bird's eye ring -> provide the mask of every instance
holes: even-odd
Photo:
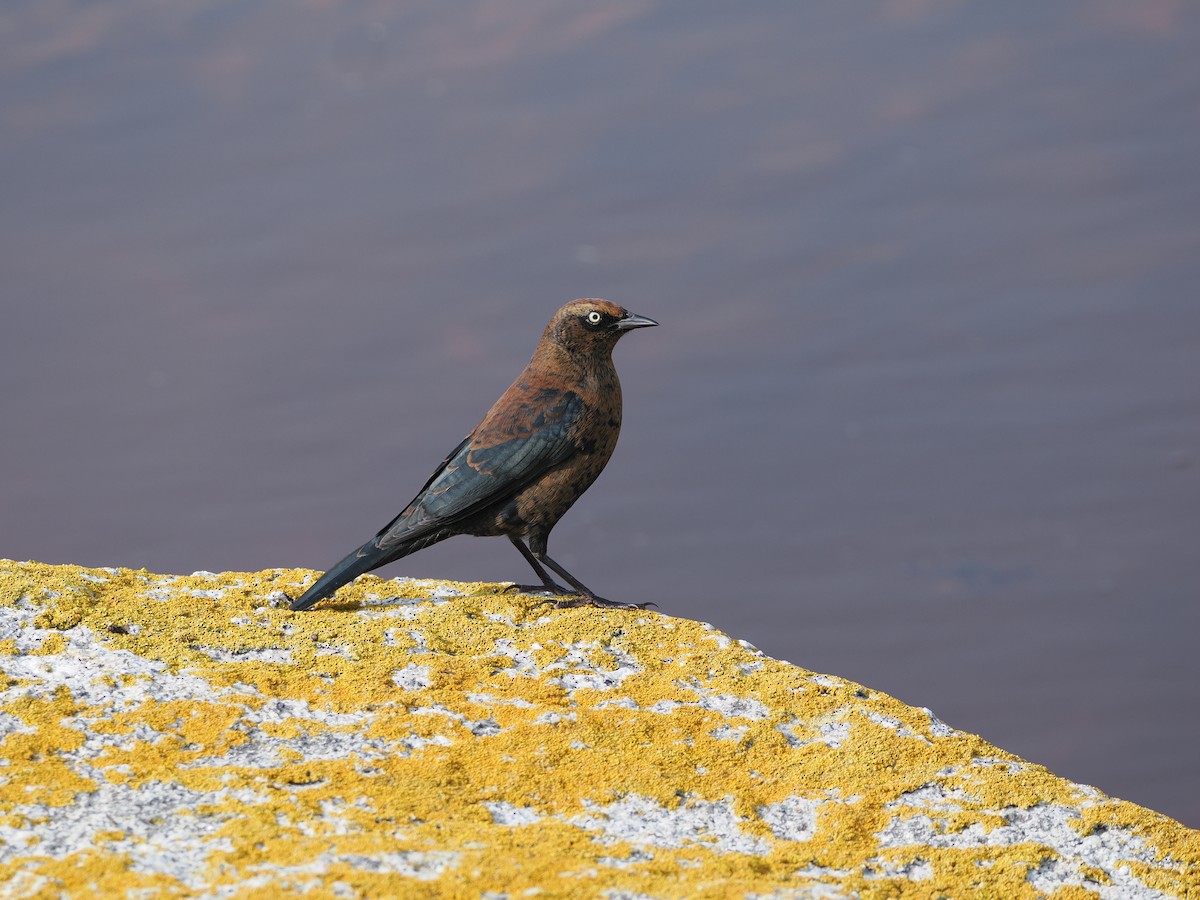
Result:
[[[598,325],[602,320],[602,315],[600,312],[593,310],[587,314],[587,320],[590,325]]]

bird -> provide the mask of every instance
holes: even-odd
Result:
[[[613,453],[621,426],[623,394],[611,354],[618,340],[630,331],[660,324],[603,298],[583,298],[566,303],[550,319],[528,365],[470,433],[445,458],[411,502],[373,537],[331,567],[289,607],[295,611],[307,610],[359,576],[455,535],[506,536],[539,577],[541,586],[514,585],[518,590],[544,592],[557,599],[543,601],[561,608],[585,606],[642,610],[647,605],[624,604],[598,596],[547,554],[549,534],[560,519],[598,477]],[[570,587],[557,584],[547,568],[563,579]]]

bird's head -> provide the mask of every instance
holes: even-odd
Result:
[[[547,327],[546,338],[574,353],[610,353],[613,346],[622,335],[633,329],[658,325],[655,320],[634,314],[610,301],[596,298],[577,299],[560,308]]]

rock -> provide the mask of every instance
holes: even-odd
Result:
[[[701,623],[650,612],[556,610],[496,585],[362,578],[311,613],[291,613],[283,604],[314,577],[305,569],[181,576],[0,561],[0,890],[15,896],[186,894],[217,897],[309,892],[310,896],[773,897],[940,896],[1156,898],[1197,895],[1200,834],[1162,816],[1060,778],[877,691],[773,659]]]

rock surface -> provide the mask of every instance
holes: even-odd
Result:
[[[1200,896],[1200,834],[1167,818],[1065,780],[874,690],[773,659],[703,624],[647,611],[554,610],[497,585],[363,578],[313,613],[291,613],[280,605],[314,577],[305,569],[179,576],[3,561],[0,572],[0,896],[269,896],[292,892],[314,897],[452,896],[605,898],[939,896],[1154,898]]]

